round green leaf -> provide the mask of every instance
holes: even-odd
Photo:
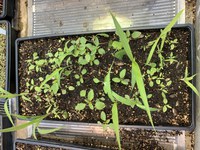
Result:
[[[95,78],[93,78],[94,83],[99,83],[101,81],[99,79]]]
[[[141,33],[142,32],[136,31],[135,30],[132,34],[132,38],[134,38],[135,39],[140,37]]]
[[[98,49],[98,53],[101,55],[105,54],[105,50],[103,48],[99,48],[101,49]]]
[[[86,104],[84,103],[78,103],[75,108],[75,110],[79,111],[83,110],[86,106]]]
[[[98,59],[95,59],[94,62],[95,65],[99,65],[99,63],[100,63]]]
[[[86,95],[86,90],[81,90],[80,92],[80,96],[83,97],[87,96]]]
[[[88,52],[85,57],[86,61],[89,62],[90,62],[91,58],[90,54]]]
[[[82,75],[86,74],[87,72],[86,68],[85,70],[84,68],[81,72]]]
[[[96,109],[101,110],[105,108],[105,104],[104,103],[100,101],[96,101],[95,106]]]
[[[71,92],[72,91],[75,89],[73,86],[69,86],[68,88]]]

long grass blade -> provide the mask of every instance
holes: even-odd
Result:
[[[9,99],[7,99],[4,104],[4,110],[9,120],[13,126],[15,126],[12,118],[8,107],[9,103],[8,105]]]
[[[38,132],[41,134],[47,134],[52,133],[61,129],[63,127],[58,127],[60,128],[48,129],[43,129],[37,128]]]
[[[119,125],[118,110],[117,103],[115,102],[112,107],[112,117],[114,129],[116,136],[117,141],[119,149],[120,150],[121,150],[120,134],[119,131]]]
[[[154,125],[150,110],[149,104],[148,102],[146,93],[144,84],[141,72],[139,66],[136,62],[132,62],[132,66],[134,70],[135,76],[136,81],[139,92],[142,100],[145,107],[145,109],[147,113],[151,124],[154,129]]]
[[[200,95],[197,89],[195,88],[197,87],[193,87],[195,86],[188,81],[186,80],[182,80],[195,92],[196,95],[200,96]]]
[[[15,131],[20,130],[34,124],[38,122],[42,122],[40,121],[42,120],[48,116],[48,114],[47,114],[43,116],[42,116],[39,118],[38,118],[26,123],[24,123],[20,125],[8,128],[0,130],[0,132],[11,132]]]
[[[127,55],[132,62],[134,59],[133,55],[132,54],[131,48],[130,47],[129,42],[126,35],[123,31],[120,25],[113,14],[111,13],[110,13],[113,19],[114,24],[116,28],[116,32],[119,37],[122,44]]]

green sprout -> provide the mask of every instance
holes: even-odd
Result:
[[[125,79],[126,71],[126,69],[124,69],[119,73],[119,77],[115,77],[111,80],[116,83],[121,83],[125,85],[129,85],[127,84],[131,81],[129,79]]]
[[[178,62],[175,58],[177,57],[175,56],[174,56],[172,52],[171,52],[169,57],[164,61],[167,61],[171,63],[169,64],[175,63],[173,62]]]
[[[76,80],[79,80],[76,82],[77,86],[80,86],[83,82],[84,84],[84,78],[83,77],[87,72],[87,70],[86,69],[82,69],[80,76],[79,74],[75,74],[74,76]]]
[[[92,103],[92,102],[94,98],[94,93],[93,89],[89,89],[91,90],[87,93],[89,94],[87,94],[86,90],[84,90],[80,91],[80,97],[84,97],[84,102],[86,103],[78,103],[75,108],[75,110],[80,111],[84,109],[85,109],[85,108],[87,104],[92,111],[94,108],[93,104]]]
[[[198,91],[194,86],[194,85],[190,83],[191,79],[192,81],[193,79],[196,75],[196,74],[189,77],[188,74],[189,74],[188,71],[188,67],[186,67],[185,72],[184,78],[180,79],[180,80],[185,82],[189,88],[190,87],[196,94],[196,95],[200,96],[199,92]]]

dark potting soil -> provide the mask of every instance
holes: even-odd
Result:
[[[95,84],[92,79],[95,77],[102,81],[103,81],[112,63],[114,62],[111,72],[111,78],[119,76],[119,72],[125,67],[127,71],[125,78],[130,79],[131,73],[130,74],[131,68],[129,59],[125,56],[122,61],[115,59],[112,54],[114,50],[111,48],[108,49],[108,40],[116,40],[118,39],[116,35],[111,32],[109,38],[101,37],[100,40],[100,46],[106,50],[106,54],[102,56],[98,56],[100,63],[98,66],[94,65],[85,65],[84,67],[88,73],[83,76],[85,82],[79,86],[75,86],[77,81],[74,77],[75,73],[80,73],[80,67],[77,62],[77,59],[73,58],[72,61],[71,72],[70,77],[63,77],[61,80],[61,89],[66,89],[64,85],[71,85],[75,87],[75,91],[70,91],[66,94],[61,94],[55,97],[50,97],[50,94],[44,94],[38,95],[41,97],[41,101],[36,101],[35,97],[38,93],[35,90],[29,91],[25,84],[34,78],[34,84],[38,86],[40,85],[39,77],[45,78],[46,75],[52,73],[50,66],[45,66],[42,71],[37,73],[33,71],[32,73],[28,74],[28,64],[26,60],[32,59],[34,51],[38,53],[39,58],[45,59],[48,52],[56,53],[59,48],[63,48],[67,40],[72,39],[77,39],[79,36],[70,36],[62,37],[66,40],[59,42],[61,38],[48,38],[31,40],[27,40],[19,43],[19,91],[20,93],[28,91],[31,103],[20,99],[20,114],[27,115],[39,115],[44,114],[48,108],[45,107],[50,99],[54,99],[53,100],[59,108],[59,110],[63,110],[69,112],[69,116],[66,120],[62,116],[62,112],[59,116],[59,119],[51,116],[47,119],[74,121],[77,122],[82,122],[95,123],[100,120],[100,111],[96,110],[92,110],[87,106],[82,112],[75,111],[75,106],[79,103],[85,100],[79,96],[80,90],[86,90],[93,89],[95,94],[95,99],[102,97],[103,89],[103,83]],[[148,99],[151,107],[162,109],[158,112],[152,112],[153,121],[155,125],[178,126],[187,126],[191,124],[191,105],[192,101],[190,98],[189,91],[190,91],[184,82],[179,79],[184,78],[185,68],[190,66],[189,48],[190,46],[190,33],[189,29],[173,29],[167,37],[168,42],[177,38],[178,42],[173,50],[170,50],[170,46],[169,42],[165,43],[163,50],[163,55],[165,58],[169,57],[171,52],[173,52],[176,60],[176,62],[172,63],[166,62],[162,73],[166,80],[171,80],[172,84],[167,87],[167,92],[166,96],[168,103],[173,109],[168,108],[166,112],[162,112],[163,98],[159,89],[160,87],[155,83],[153,87],[148,86],[151,79],[147,76],[147,70],[150,67],[144,66],[151,47],[144,49],[144,46],[147,46],[148,42],[156,39],[159,35],[159,30],[142,31],[143,38],[129,41],[134,56],[141,69],[142,74],[144,74],[144,81],[147,94],[152,94],[152,97]],[[138,125],[150,125],[148,117],[145,111],[135,107],[133,109],[119,103],[118,105],[119,115],[119,120],[120,124],[131,125],[137,124]],[[126,86],[122,84],[112,82],[111,85],[112,90],[122,96],[131,94],[131,85]],[[108,97],[104,95],[106,106],[104,109],[108,119],[111,118],[111,110],[112,104]],[[157,53],[155,52],[152,58],[152,62],[159,64],[159,59]],[[91,39],[91,35],[85,35],[86,39]],[[134,93],[138,90],[134,87],[133,92]],[[165,86],[167,81],[163,81]],[[65,66],[65,60],[62,66]],[[158,72],[156,75],[159,76]]]
[[[0,34],[0,87],[4,88],[5,87],[6,75],[6,35],[2,34]],[[6,24],[2,23],[0,23],[0,28],[4,30],[6,30]]]
[[[16,143],[16,150],[68,150],[66,149],[51,147],[44,146],[34,145],[22,143]]]

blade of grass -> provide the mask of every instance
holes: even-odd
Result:
[[[111,15],[116,28],[116,32],[120,39],[120,41],[121,41],[125,51],[130,60],[133,61],[134,59],[133,55],[132,54],[131,48],[130,47],[129,42],[127,38],[125,33],[123,31],[120,25],[113,14],[111,13],[110,12]]]
[[[20,125],[8,128],[0,130],[0,132],[3,132],[1,133],[6,132],[11,132],[19,130],[27,127],[35,123],[40,122],[49,115],[47,114],[45,115],[44,115],[39,118],[38,118],[26,123],[24,123]]]
[[[135,76],[136,81],[139,92],[142,100],[145,107],[145,109],[147,113],[151,124],[154,129],[154,127],[153,120],[151,114],[149,104],[148,102],[146,93],[144,83],[143,81],[141,72],[139,66],[136,62],[132,62],[132,66],[134,70]]]
[[[196,95],[200,96],[200,95],[197,89],[195,88],[197,87],[193,87],[195,86],[188,81],[183,79],[180,80],[184,81],[187,85],[188,86],[196,93]]]
[[[8,105],[9,99],[7,99],[4,104],[4,110],[9,120],[13,126],[15,126],[12,118],[9,110]]]
[[[38,132],[41,134],[48,134],[59,130],[63,127],[58,127],[60,128],[48,129],[43,129],[37,128]]]
[[[156,47],[161,37],[165,36],[165,34],[167,34],[170,30],[171,32],[171,28],[174,26],[178,19],[180,17],[184,10],[181,10],[180,12],[176,14],[176,15],[171,21],[165,28],[161,33],[160,35],[156,40],[151,48],[151,49],[146,62],[146,65],[148,65],[151,60],[154,53]]]
[[[116,136],[117,141],[119,149],[120,150],[121,150],[120,134],[119,131],[119,125],[118,110],[117,103],[115,102],[112,107],[112,115],[113,125]]]

